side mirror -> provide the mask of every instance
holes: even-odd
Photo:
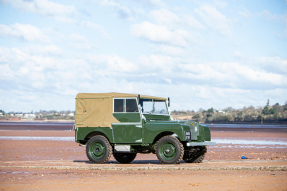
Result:
[[[170,98],[168,96],[168,107],[170,107]]]

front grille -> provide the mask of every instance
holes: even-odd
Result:
[[[184,123],[190,127],[191,135],[191,140],[197,140],[197,138],[199,134],[199,125],[198,123],[191,120],[189,120]]]

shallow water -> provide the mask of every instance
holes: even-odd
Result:
[[[75,137],[33,137],[17,136],[0,136],[0,140],[35,140],[52,141],[75,141]]]
[[[287,128],[287,124],[261,124],[263,125],[259,124],[215,124],[207,123],[203,123],[200,125],[205,125],[211,128],[216,128],[220,127],[225,128],[266,128],[270,129],[269,128],[273,129],[280,128],[286,129]]]
[[[252,140],[236,139],[212,139],[212,141],[217,143],[218,144],[232,144],[249,145],[287,145],[287,142],[283,141],[266,140]]]

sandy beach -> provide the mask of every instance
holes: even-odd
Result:
[[[285,132],[261,132],[233,131],[229,132],[221,131],[212,131],[212,139],[219,140],[223,142],[214,146],[209,146],[205,160],[200,164],[189,164],[182,161],[177,165],[161,165],[154,154],[138,154],[135,160],[130,164],[125,165],[117,163],[112,156],[108,163],[103,165],[99,165],[91,164],[88,160],[85,153],[85,147],[81,147],[72,140],[74,135],[74,131],[30,131],[12,130],[14,131],[0,130],[0,176],[0,190],[71,190],[86,189],[90,190],[96,187],[102,190],[164,190],[168,189],[177,190],[200,190],[204,189],[213,190],[217,188],[223,190],[287,190],[287,185],[286,181],[287,175],[287,152],[287,133]],[[232,144],[224,143],[224,141],[234,141],[242,144]],[[47,139],[40,140],[34,139],[38,137],[46,137]],[[244,160],[240,156],[245,156],[249,158]]]

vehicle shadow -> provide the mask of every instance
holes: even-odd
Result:
[[[130,165],[137,164],[162,164],[157,160],[134,160],[133,162],[129,163]],[[87,160],[73,160],[73,162],[78,163],[80,163],[93,164],[93,163]],[[109,161],[106,163],[104,164],[122,164],[116,161]]]
[[[133,162],[129,163],[129,165],[138,164],[162,164],[157,160],[134,160]],[[73,162],[78,163],[93,164],[95,164],[87,160],[73,160]],[[122,164],[116,161],[109,161],[104,164]],[[182,163],[186,163],[185,161],[181,160],[178,164]]]

